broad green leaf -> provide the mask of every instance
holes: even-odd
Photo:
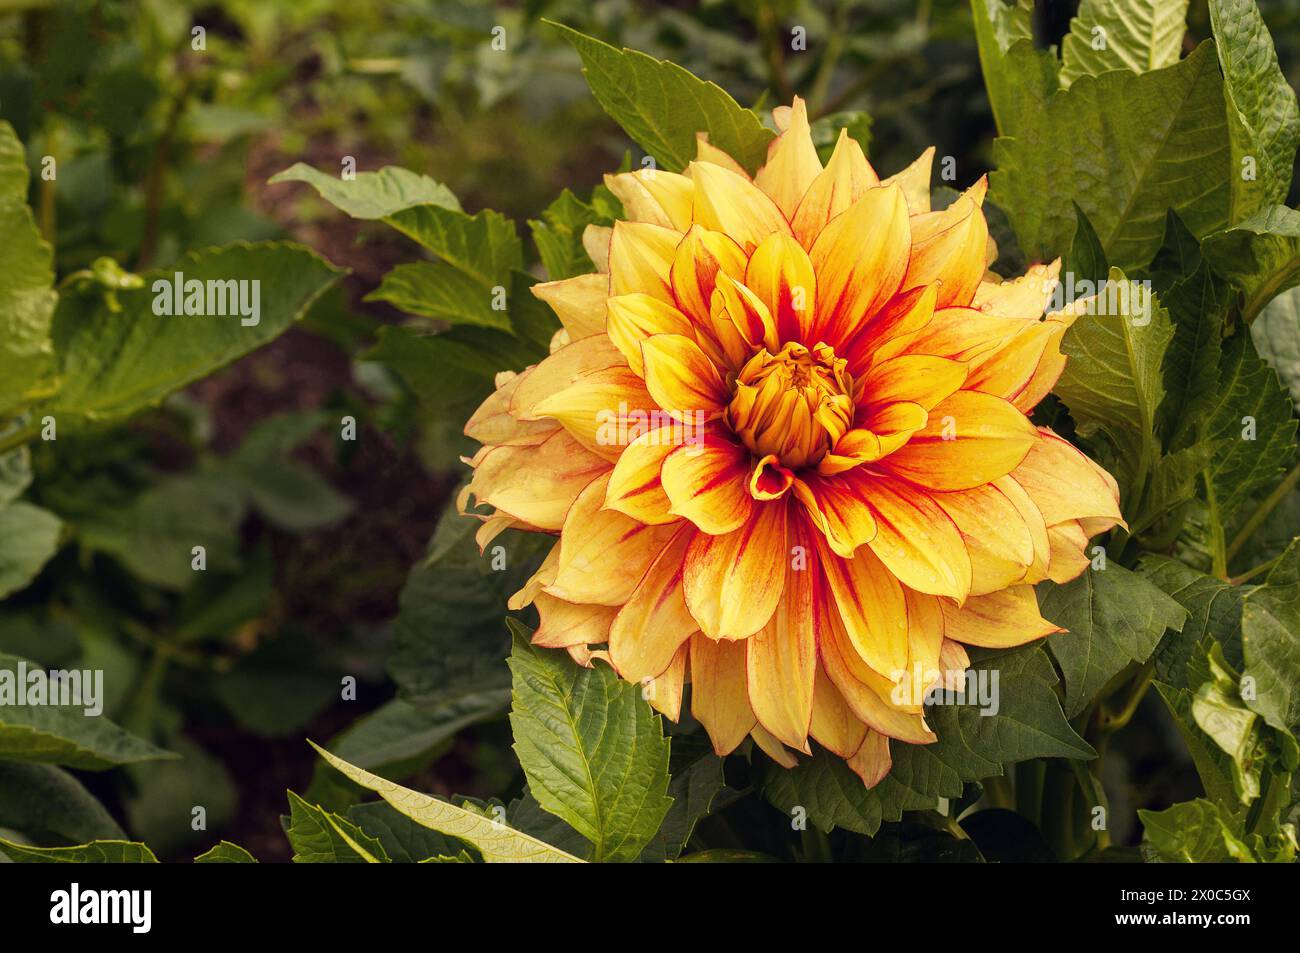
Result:
[[[389,216],[385,221],[436,255],[450,266],[474,281],[488,294],[496,286],[509,288],[511,273],[522,268],[522,245],[512,222],[493,210],[484,210],[472,216],[459,211],[435,205],[416,205]]]
[[[773,135],[752,112],[739,106],[731,96],[715,84],[701,80],[674,63],[659,60],[637,51],[621,50],[555,22],[552,26],[580,53],[589,87],[606,112],[654,159],[658,168],[678,172],[696,157],[698,132],[707,132],[710,143],[730,155],[752,174],[765,159],[767,147]]]
[[[673,802],[657,833],[638,859],[643,862],[651,862],[675,859],[685,847],[697,823],[710,812],[714,799],[724,787],[723,761],[710,750],[681,768],[674,767],[668,793]],[[674,748],[679,747],[685,739],[674,738]]]
[[[1275,729],[1294,733],[1300,730],[1300,539],[1293,542],[1270,572],[1264,584],[1246,594],[1242,617],[1242,634],[1245,674],[1254,681],[1253,697],[1246,697],[1247,704]]]
[[[1035,48],[1032,36],[1033,0],[1015,0],[1011,4],[1000,0],[971,0],[980,62],[997,129],[1001,136],[1011,137],[1023,134],[1041,113],[1050,97],[1059,89],[1058,62],[1052,53]]]
[[[86,715],[86,706],[49,704],[49,697],[35,698],[31,693],[37,684],[31,677],[34,671],[45,671],[41,667],[11,655],[0,655],[0,760],[55,764],[83,770],[103,770],[119,765],[170,758],[175,755],[125,731],[102,715]],[[20,682],[27,686],[26,696],[18,695]],[[17,704],[24,699],[39,704]],[[83,701],[92,701],[83,692]]]
[[[120,311],[101,310],[100,298],[65,294],[54,317],[54,340],[62,389],[40,412],[89,420],[118,420],[159,402],[167,395],[211,373],[278,336],[304,314],[319,295],[337,280],[340,272],[310,250],[286,243],[241,244],[189,254],[165,272],[149,272],[143,289],[117,292]],[[258,289],[258,324],[245,326],[239,314],[205,316],[154,314],[156,281],[160,298],[179,272],[185,280],[259,282],[240,287]]]
[[[121,829],[101,803],[70,773],[52,765],[0,761],[0,828],[20,831],[32,840],[80,843],[100,839],[117,839],[125,836]]]
[[[612,221],[591,205],[582,201],[566,188],[542,213],[542,219],[528,222],[536,246],[549,280],[558,280],[594,271],[595,267],[583,245],[583,235],[587,225],[610,225]]]
[[[507,814],[507,823],[512,827],[585,861],[590,861],[594,849],[593,844],[561,818],[545,810],[526,787],[523,795],[510,803]]]
[[[51,247],[41,238],[28,204],[28,171],[23,147],[8,122],[0,122],[0,258],[5,264],[0,279],[0,417],[26,403],[32,390],[50,368],[52,353],[50,330],[57,297],[52,288],[54,278]]]
[[[1090,439],[1103,432],[1117,449],[1125,483],[1132,488],[1156,460],[1159,449],[1154,433],[1157,410],[1163,398],[1162,362],[1175,332],[1168,313],[1153,293],[1144,292],[1117,268],[1111,268],[1106,292],[1098,296],[1088,313],[1080,315],[1065,336],[1061,349],[1070,359],[1054,390],[1066,403],[1082,437]]]
[[[1261,210],[1233,227],[1205,238],[1202,251],[1212,267],[1243,294],[1242,315],[1248,323],[1275,297],[1300,284],[1300,211],[1281,206],[1270,206]]]
[[[146,844],[121,840],[96,840],[79,846],[51,848],[38,848],[14,844],[0,837],[0,853],[8,857],[13,863],[157,863],[157,858]]]
[[[408,313],[447,322],[452,325],[472,325],[510,332],[511,328],[507,311],[493,307],[493,295],[491,288],[478,282],[472,277],[443,261],[434,262],[418,261],[396,266],[385,275],[378,288],[366,295],[365,301],[384,301]]]
[[[240,724],[255,734],[265,737],[287,737],[297,735],[312,719],[338,700],[340,685],[338,672],[319,663],[319,643],[303,632],[287,628],[260,644],[256,650],[239,658],[233,669],[212,679],[214,693]]]
[[[1230,757],[1197,726],[1192,711],[1194,696],[1190,689],[1177,687],[1158,680],[1153,683],[1159,695],[1165,703],[1186,746],[1207,795],[1213,800],[1228,803],[1235,803],[1237,796],[1233,778],[1233,765]]]
[[[1234,855],[1229,845],[1240,845],[1240,822],[1219,805],[1202,799],[1177,804],[1163,811],[1138,810],[1138,814],[1144,826],[1144,841],[1164,862],[1220,863],[1232,860]]]
[[[356,721],[331,742],[331,747],[345,760],[384,776],[393,777],[419,769],[437,755],[453,737],[466,727],[504,714],[508,701],[508,691],[497,689],[477,693],[471,692],[437,706],[423,707],[400,698],[394,699]]]
[[[360,830],[354,823],[308,803],[290,790],[288,796],[291,812],[286,833],[294,851],[293,863],[382,863],[389,861],[379,841]]]
[[[1290,187],[1297,146],[1300,142],[1300,112],[1295,91],[1280,69],[1272,38],[1255,0],[1209,0],[1209,13],[1224,79],[1233,162],[1232,189],[1233,201],[1229,222],[1236,223],[1267,206],[1285,202]]]
[[[257,863],[256,858],[246,850],[238,845],[223,840],[204,853],[194,858],[194,863]]]
[[[366,834],[378,841],[390,862],[419,863],[433,858],[457,856],[465,849],[465,844],[461,841],[424,827],[383,801],[353,805],[348,812],[348,819]]]
[[[49,511],[26,502],[15,502],[0,509],[0,599],[24,588],[32,581],[57,550],[62,526],[60,519]]]
[[[325,199],[353,218],[364,219],[382,219],[415,205],[430,204],[458,211],[461,207],[454,194],[445,186],[428,177],[400,167],[388,166],[376,172],[357,172],[354,179],[345,180],[341,177],[324,173],[304,163],[297,163],[269,179],[269,184],[288,182],[303,182],[311,185]]]
[[[1289,396],[1281,386],[1274,371],[1256,355],[1250,334],[1240,331],[1224,342],[1219,369],[1219,382],[1215,400],[1208,410],[1204,423],[1204,438],[1216,445],[1216,451],[1206,472],[1209,489],[1208,501],[1220,525],[1228,525],[1238,508],[1257,492],[1272,488],[1292,461],[1296,448],[1296,425]]]
[[[531,791],[543,808],[563,819],[592,842],[596,861],[627,861],[635,859],[656,834],[671,804],[667,791],[670,742],[663,737],[662,724],[637,687],[623,681],[607,666],[587,668],[574,664],[566,653],[532,647],[526,629],[511,621],[514,641],[509,663],[513,678],[511,720],[517,752]]]
[[[1182,221],[1176,212],[1171,209],[1167,212],[1163,239],[1160,247],[1144,270],[1146,276],[1151,279],[1157,292],[1163,296],[1173,284],[1186,278],[1195,272],[1203,260],[1199,242]]]
[[[1231,659],[1240,652],[1240,631],[1244,589],[1196,570],[1177,560],[1155,554],[1144,554],[1139,563],[1138,572],[1183,607],[1187,613],[1187,619],[1180,629],[1170,629],[1153,656],[1156,678],[1174,688],[1193,689],[1198,686],[1188,684],[1187,667],[1203,639],[1208,637],[1224,646]],[[1227,649],[1234,644],[1235,650]]]
[[[1167,446],[1180,448],[1191,440],[1205,414],[1213,404],[1218,387],[1222,329],[1231,301],[1227,288],[1202,261],[1186,277],[1175,281],[1161,297],[1173,323],[1174,331],[1164,358],[1163,371],[1164,398],[1158,413],[1161,434]]]
[[[1167,629],[1181,630],[1188,613],[1176,602],[1149,581],[1112,562],[1103,570],[1089,570],[1065,585],[1043,582],[1039,589],[1041,615],[1068,630],[1049,637],[1048,644],[1061,669],[1066,687],[1064,708],[1069,718],[1079,714],[1093,699],[1104,685],[1130,662],[1146,662]]]
[[[1066,271],[1074,275],[1075,280],[1101,281],[1107,278],[1110,269],[1102,246],[1086,214],[1076,203],[1074,207],[1076,219],[1076,226],[1069,253],[1065,263]]]
[[[1199,647],[1203,650],[1201,657],[1193,659],[1192,672],[1201,668],[1204,672],[1203,679],[1193,693],[1191,704],[1191,715],[1195,723],[1229,758],[1236,797],[1242,806],[1249,805],[1261,795],[1267,752],[1266,742],[1258,726],[1259,716],[1249,708],[1241,696],[1240,675],[1230,667],[1223,655],[1222,646],[1208,640]]]
[[[994,148],[997,170],[990,177],[991,197],[1008,212],[1023,249],[1030,259],[1047,260],[1067,250],[1074,230],[1072,201],[1085,211],[1112,265],[1131,270],[1147,264],[1161,244],[1167,209],[1174,208],[1194,234],[1202,236],[1228,225],[1231,161],[1227,135],[1222,81],[1211,43],[1206,42],[1180,63],[1140,75],[1119,71],[1078,78],[1069,89],[1056,92],[1012,138],[998,139]]]
[[[1142,73],[1172,65],[1178,61],[1186,28],[1187,0],[1083,0],[1061,45],[1062,57],[1061,83],[1067,87],[1082,75],[1096,75],[1112,70],[1128,70],[1134,73]]]
[[[815,747],[814,756],[794,769],[772,768],[765,781],[764,794],[780,809],[790,813],[797,805],[806,809],[808,819],[825,831],[837,826],[872,836],[884,821],[897,821],[905,811],[935,809],[940,798],[955,799],[962,795],[964,782],[1003,774],[1004,765],[1045,757],[1092,759],[1097,753],[1070,728],[1056,693],[1057,675],[1041,644],[998,653],[972,653],[972,669],[977,679],[982,671],[990,689],[996,672],[997,712],[985,715],[976,703],[928,705],[925,717],[939,740],[927,746],[890,742],[893,765],[889,774],[875,787],[868,790],[841,758]]]
[[[1282,382],[1289,390],[1294,404],[1300,409],[1300,288],[1291,288],[1268,303],[1250,327],[1253,342],[1259,355],[1277,372]]]
[[[129,792],[124,797],[129,829],[164,857],[191,854],[205,842],[208,836],[205,830],[195,830],[190,807],[202,806],[208,829],[222,829],[234,819],[240,794],[231,772],[222,760],[185,735],[174,733],[166,739],[169,748],[177,754],[177,759],[146,765],[128,765]],[[186,806],[186,810],[177,810],[177,804]]]
[[[313,744],[318,753],[332,766],[359,785],[378,794],[402,814],[431,829],[466,842],[478,850],[486,863],[517,862],[579,862],[576,858],[530,836],[514,830],[483,814],[442,801],[401,786],[351,765]]]

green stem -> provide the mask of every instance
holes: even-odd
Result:
[[[1296,486],[1300,479],[1300,463],[1298,463],[1251,515],[1228,547],[1225,556],[1225,562],[1231,560],[1280,503]]]
[[[1072,773],[1054,764],[1047,766],[1047,773],[1044,784],[1042,806],[1042,831],[1049,845],[1060,860],[1069,862],[1073,857],[1073,795],[1075,784]]]
[[[1103,785],[1100,780],[1089,767],[1079,760],[1070,759],[1070,766],[1083,792],[1093,807],[1101,807],[1105,813],[1106,826],[1099,830],[1093,830],[1089,822],[1085,828],[1094,836],[1096,849],[1103,850],[1110,845],[1109,825],[1109,808]],[[1099,765],[1100,759],[1092,763]]]
[[[1231,578],[1229,582],[1234,585],[1240,585],[1259,575],[1267,572],[1273,568],[1281,559],[1281,554],[1237,576]]]
[[[1218,509],[1216,497],[1211,479],[1207,472],[1204,476],[1204,483],[1206,491],[1206,499],[1210,524],[1212,567],[1213,576],[1226,581],[1228,577],[1227,568],[1227,554],[1225,546],[1225,533]]]
[[[1129,722],[1149,689],[1154,677],[1154,664],[1148,661],[1140,670],[1131,683],[1128,695],[1117,711],[1104,706],[1098,718],[1099,735],[1103,738],[1125,727]]]
[[[1028,819],[1037,826],[1042,826],[1042,806],[1046,765],[1042,760],[1021,762],[1016,765],[1015,791],[1016,799],[1015,804],[1017,812]]]

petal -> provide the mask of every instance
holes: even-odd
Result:
[[[860,749],[847,763],[851,770],[860,777],[867,788],[872,788],[885,778],[891,769],[892,763],[888,737],[873,731],[867,734]]]
[[[678,518],[670,512],[671,502],[662,486],[660,474],[664,459],[681,446],[680,440],[675,439],[673,427],[660,427],[640,434],[628,444],[616,463],[610,477],[604,507],[622,513],[639,522],[650,524],[674,523]]]
[[[956,524],[962,535],[972,563],[972,595],[979,595],[1002,588],[1022,579],[1034,561],[1034,540],[1017,507],[993,483],[967,490],[945,493],[935,493],[930,496]]]
[[[870,406],[906,401],[918,404],[928,411],[958,390],[966,380],[968,368],[964,364],[944,358],[917,354],[906,354],[875,363],[855,388],[856,399],[863,405]]]
[[[531,412],[538,417],[549,417],[559,422],[585,448],[613,462],[618,460],[625,448],[619,438],[619,422],[636,410],[646,415],[657,409],[642,380],[630,367],[621,366],[603,369],[581,377],[571,385],[536,404]]]
[[[607,641],[611,623],[617,611],[615,607],[567,602],[540,591],[534,602],[539,612],[540,624],[532,639],[533,644],[549,648],[567,648],[580,645],[599,644]]]
[[[637,682],[660,675],[668,668],[679,648],[698,628],[687,608],[683,592],[683,578],[686,549],[695,533],[683,525],[656,556],[630,597],[613,619],[608,638],[611,663],[620,676],[629,681]]]
[[[988,648],[1008,648],[1020,645],[1064,630],[1045,620],[1040,616],[1033,586],[1018,585],[984,595],[971,597],[960,609],[945,603],[943,607],[946,636],[958,642]]]
[[[779,348],[775,322],[767,306],[747,287],[722,274],[718,278],[710,306],[709,320],[696,330],[696,338],[717,366],[738,371],[752,355],[756,347],[763,346],[773,353]]]
[[[761,459],[754,465],[749,481],[749,491],[754,500],[765,501],[779,499],[788,492],[795,479],[793,472],[780,464],[779,458],[775,455],[769,454]]]
[[[606,274],[587,274],[556,281],[533,284],[530,289],[532,294],[549,305],[558,317],[562,325],[569,333],[570,339],[575,341],[602,332],[605,326],[605,304],[609,291],[609,280]]]
[[[849,370],[856,377],[871,364],[902,354],[933,319],[939,284],[935,283],[929,286],[909,290],[895,296],[875,315],[870,317],[852,336],[843,353]]]
[[[869,542],[876,535],[876,524],[870,510],[860,497],[860,481],[846,474],[825,476],[815,473],[805,473],[794,482],[794,493],[802,504],[812,524],[824,535],[832,551],[837,555],[846,559],[851,558],[859,547]]]
[[[629,221],[649,223],[684,233],[691,223],[694,185],[691,179],[683,175],[654,169],[644,169],[604,177],[605,184],[621,202]]]
[[[565,389],[592,372],[625,364],[624,358],[605,335],[594,335],[564,346],[536,365],[521,373],[510,400],[509,412],[519,420],[535,420],[540,418],[534,411],[535,406],[551,395]]]
[[[1046,524],[1050,526],[1070,520],[1091,517],[1121,519],[1115,493],[1094,464],[1081,452],[1049,429],[1040,428],[1026,456],[1010,475],[1023,487],[1040,511]]]
[[[746,648],[743,642],[715,641],[697,633],[690,639],[691,713],[705,728],[712,740],[715,753],[722,757],[732,752],[745,738],[756,723],[748,698],[746,666]]]
[[[609,339],[625,357],[630,367],[638,374],[644,376],[641,343],[654,334],[674,334],[688,337],[694,334],[690,319],[673,305],[651,295],[641,292],[607,298],[607,329]]]
[[[817,280],[813,338],[835,345],[843,343],[865,318],[880,309],[897,291],[907,265],[909,236],[906,207],[899,188],[872,188],[844,212],[832,219],[820,233],[810,252]]]
[[[1059,584],[1068,583],[1090,567],[1090,560],[1085,553],[1088,538],[1079,522],[1074,519],[1048,527],[1048,535],[1051,551],[1048,567],[1048,578]]]
[[[913,353],[931,354],[969,362],[1002,347],[1023,329],[1025,322],[1021,319],[1000,317],[965,307],[950,307],[936,310],[931,321],[915,333],[906,348]]]
[[[481,460],[468,487],[479,503],[489,505],[542,530],[558,530],[563,526],[566,515],[579,494],[598,477],[610,469],[610,464],[602,458],[586,450],[565,430],[557,430],[537,446],[521,447],[502,446],[491,449]]]
[[[977,288],[970,307],[995,316],[1036,320],[1042,316],[1051,299],[1057,283],[1062,259],[1058,258],[1048,264],[1036,264],[1029,267],[1024,276],[1001,282],[983,282]]]
[[[931,192],[930,185],[932,174],[932,163],[936,148],[930,146],[919,157],[905,169],[883,181],[884,185],[897,184],[903,191],[911,216],[929,212],[931,208]]]
[[[819,743],[841,757],[848,758],[857,752],[866,736],[867,726],[856,715],[824,670],[818,667],[813,694],[810,733]]]
[[[864,492],[877,522],[878,532],[869,545],[876,556],[906,586],[930,594],[947,596],[962,602],[969,594],[972,575],[970,558],[958,528],[936,503],[920,489],[882,474],[873,474],[873,479]]]
[[[778,233],[769,237],[756,248],[750,258],[744,274],[744,283],[765,305],[774,318],[779,342],[800,341],[811,344],[808,338],[815,312],[816,280],[812,262],[805,250],[792,236]]]
[[[1050,542],[1045,524],[1041,512],[1026,491],[1010,476],[1006,476],[992,483],[1015,507],[1020,518],[1028,530],[1033,544],[1034,555],[1031,563],[1021,581],[1030,584],[1038,582],[1047,577],[1047,571],[1050,558]]]
[[[565,601],[618,606],[627,601],[652,561],[677,528],[670,526],[646,526],[614,511],[602,509],[607,489],[608,476],[593,481],[575,500],[566,517],[561,535],[560,554],[555,581],[544,588],[546,592]]]
[[[791,220],[794,234],[805,248],[811,248],[828,222],[855,203],[870,189],[880,184],[878,178],[867,161],[860,145],[842,129],[831,157],[824,170],[819,173],[809,186]]]
[[[783,743],[806,753],[811,753],[806,741],[812,713],[814,680],[816,668],[816,643],[812,605],[812,576],[816,569],[805,566],[801,569],[788,568],[782,598],[770,620],[757,634],[746,640],[748,688],[750,703],[759,723]]]
[[[756,505],[748,523],[732,533],[716,536],[701,533],[696,536],[687,553],[686,598],[692,614],[707,637],[718,639],[744,639],[757,632],[768,622],[780,601],[788,557],[786,500]]]
[[[791,752],[787,750],[777,738],[759,724],[757,724],[751,729],[750,736],[758,747],[774,761],[783,768],[790,769],[797,766],[799,760]]]
[[[787,218],[791,218],[808,188],[823,168],[812,141],[804,101],[796,95],[788,117],[790,125],[769,145],[766,164],[759,169],[754,179],[755,184],[769,196]]]
[[[660,407],[677,419],[692,422],[702,413],[709,420],[719,415],[730,397],[718,371],[694,340],[682,335],[670,334],[655,334],[642,341],[645,381],[648,390]]]
[[[697,147],[696,161],[716,165],[734,173],[746,181],[750,178],[748,172],[733,158],[728,154],[710,143],[707,132],[702,131],[696,133]]]
[[[610,294],[615,295],[643,292],[670,304],[675,304],[670,283],[670,273],[676,247],[682,236],[680,232],[657,225],[619,221],[614,226],[610,249]]]
[[[863,549],[852,559],[844,559],[823,550],[819,558],[845,631],[856,654],[872,669],[892,681],[907,668],[908,660],[908,641],[906,596],[898,581],[869,549]]]
[[[533,439],[556,429],[554,422],[548,420],[519,421],[509,411],[515,390],[524,376],[504,371],[498,378],[499,386],[477,409],[466,424],[464,430],[466,435],[485,445],[495,445],[523,440],[532,444]]]
[[[665,458],[661,474],[662,485],[671,503],[671,513],[692,521],[702,532],[714,535],[730,533],[738,529],[749,520],[754,503],[749,490],[751,466],[749,451],[716,429],[706,432],[701,445],[681,447]]]
[[[582,242],[584,249],[596,268],[598,273],[602,275],[607,275],[609,271],[609,257],[612,238],[612,228],[605,226],[600,226],[593,223],[586,226],[582,234]]]
[[[985,256],[988,228],[979,204],[987,183],[982,179],[979,183],[942,212],[927,212],[911,219],[912,250],[902,287],[909,288],[940,282],[937,308],[969,305],[986,270]]]
[[[891,471],[930,489],[947,491],[966,489],[993,481],[1013,471],[1024,459],[1037,438],[1037,431],[1024,415],[1004,399],[972,391],[958,391],[932,409],[926,427],[912,435],[908,442],[884,461]]]
[[[677,651],[668,667],[656,677],[642,680],[642,693],[651,706],[674,722],[679,720],[684,691],[685,678],[689,655],[689,643],[683,643]]]
[[[698,323],[707,324],[710,317],[710,307],[719,272],[738,279],[745,273],[746,259],[741,247],[726,235],[693,225],[677,247],[670,274],[672,288],[680,311]]]
[[[713,163],[696,161],[690,164],[689,173],[695,184],[693,221],[711,230],[729,235],[748,253],[773,232],[789,233],[789,225],[775,203],[761,190],[741,175]]]

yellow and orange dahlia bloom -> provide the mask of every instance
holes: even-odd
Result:
[[[1045,315],[1060,261],[1006,283],[986,270],[994,252],[982,210],[983,179],[942,212],[929,209],[930,150],[900,174],[881,182],[857,142],[843,133],[824,169],[811,140],[805,108],[798,99],[774,114],[780,131],[754,177],[701,136],[698,157],[681,175],[649,169],[606,177],[628,218],[583,236],[599,272],[533,287],[562,321],[548,358],[518,374],[506,372],[464,431],[482,444],[460,506],[483,506],[480,546],[511,526],[558,536],[548,557],[510,606],[537,606],[537,645],[567,649],[585,665],[598,653],[625,679],[646,684],[652,705],[676,720],[689,683],[691,711],[723,755],[750,737],[780,763],[792,766],[813,738],[873,785],[890,770],[889,742],[932,743],[922,702],[925,691],[967,668],[966,646],[1011,647],[1061,630],[1040,616],[1032,584],[1072,579],[1087,567],[1086,541],[1120,521],[1116,481],[1073,446],[1025,416],[1049,391],[1065,364],[1058,343],[1078,309]]]

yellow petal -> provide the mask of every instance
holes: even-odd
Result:
[[[1004,399],[973,391],[958,391],[931,409],[926,427],[912,435],[908,442],[885,461],[890,470],[924,487],[945,491],[966,489],[993,481],[1013,471],[1025,458],[1037,437],[1037,431],[1024,415]]]
[[[522,379],[522,375],[505,372],[508,376],[498,375],[500,382],[497,388],[474,413],[466,424],[464,430],[466,435],[485,445],[498,445],[523,439],[540,437],[556,429],[556,425],[551,420],[519,421],[509,411],[515,390]]]
[[[534,416],[554,418],[587,449],[613,462],[619,459],[625,447],[618,442],[619,415],[627,411],[649,413],[656,408],[642,380],[630,367],[621,366],[603,369],[581,377],[571,385],[536,404],[532,412]]]
[[[911,219],[912,251],[902,287],[909,288],[927,285],[936,280],[940,282],[937,307],[964,306],[970,303],[986,269],[985,256],[988,227],[977,200],[982,197],[981,184],[974,187],[943,211],[923,213]]]
[[[1008,648],[1023,644],[1056,632],[1065,631],[1040,617],[1033,586],[1017,585],[995,592],[971,598],[960,608],[944,603],[943,608],[946,637],[965,644],[989,648]]]
[[[1023,578],[1034,560],[1034,540],[1016,506],[992,483],[967,490],[932,494],[932,498],[956,524],[962,535],[972,562],[972,595],[979,595],[1005,587]]]
[[[748,253],[773,232],[789,233],[789,225],[774,202],[760,189],[741,175],[713,163],[696,161],[689,166],[689,173],[695,184],[693,220],[708,229],[724,233],[732,238]]]
[[[531,293],[550,306],[573,341],[603,332],[605,326],[605,304],[609,291],[609,280],[606,274],[587,274],[557,281],[538,283],[531,286]]]
[[[1121,518],[1116,496],[1095,465],[1082,453],[1066,441],[1046,428],[1040,428],[1025,458],[1010,475],[1024,488],[1040,511],[1046,524],[1050,526],[1070,520],[1091,517]]]
[[[865,738],[867,727],[856,715],[824,670],[819,667],[816,672],[810,729],[811,736],[825,747],[841,757],[850,758],[857,752]]]
[[[1051,551],[1048,568],[1048,576],[1053,582],[1064,584],[1075,578],[1090,567],[1090,560],[1085,553],[1088,538],[1078,520],[1071,520],[1048,527],[1048,535]]]
[[[475,469],[469,488],[480,504],[490,505],[541,530],[559,530],[570,507],[585,487],[610,468],[610,464],[602,458],[586,450],[566,431],[559,429],[535,447],[492,447]]]
[[[926,326],[933,320],[934,304],[937,299],[938,283],[922,288],[915,288],[896,295],[875,314],[867,319],[852,336],[843,351],[849,370],[856,376],[873,363],[889,359],[905,352]],[[933,353],[921,349],[917,353]]]
[[[641,349],[642,341],[654,334],[675,334],[689,337],[693,332],[690,320],[673,305],[651,295],[642,293],[632,293],[609,298],[607,302],[608,314],[607,330],[609,339],[625,357],[629,366],[639,375],[645,376]]]
[[[539,613],[540,624],[532,639],[534,644],[550,648],[568,648],[574,646],[604,643],[607,639],[612,621],[618,609],[608,606],[570,603],[540,591],[534,601]]]
[[[895,577],[869,549],[862,549],[853,559],[845,559],[823,551],[820,561],[846,633],[854,650],[867,666],[891,680],[906,669],[908,661],[907,611],[904,591]]]
[[[735,174],[748,181],[750,177],[745,169],[733,158],[728,154],[710,143],[707,132],[697,132],[697,154],[696,161],[702,163],[708,163],[719,166]]]
[[[759,724],[756,724],[749,734],[760,749],[782,767],[789,769],[797,766],[798,760],[793,753],[787,750],[777,738]]]
[[[657,170],[645,169],[614,175],[606,175],[604,179],[606,185],[622,203],[629,221],[647,223],[685,232],[691,223],[694,185],[690,178],[683,175]]]
[[[879,531],[869,545],[874,553],[898,580],[910,588],[963,601],[970,592],[972,572],[969,556],[959,530],[949,517],[922,490],[885,475],[875,475],[866,493]]]
[[[865,318],[879,309],[897,291],[907,265],[909,237],[906,207],[899,188],[872,188],[844,212],[831,220],[821,232],[809,253],[818,279],[813,337],[834,346],[845,341]]]
[[[510,400],[509,412],[519,420],[539,420],[535,410],[536,405],[553,394],[563,390],[592,372],[625,364],[624,358],[605,335],[594,335],[564,346],[536,365],[521,373]]]
[[[794,482],[794,491],[813,525],[824,535],[832,551],[841,558],[851,558],[859,547],[867,543],[876,535],[876,525],[870,510],[863,502],[860,496],[861,483],[847,474],[825,476],[815,473],[805,473]]]
[[[851,770],[860,777],[867,788],[873,788],[888,774],[892,766],[892,759],[889,748],[889,741],[884,735],[871,731],[866,736],[860,749],[847,763]]]
[[[670,274],[672,288],[679,309],[697,323],[707,324],[710,317],[710,307],[719,272],[738,279],[745,273],[746,257],[740,246],[726,235],[705,229],[697,225],[691,228],[677,247]]]
[[[788,559],[786,500],[756,505],[748,522],[738,530],[721,536],[698,533],[688,550],[685,582],[688,606],[704,634],[715,639],[744,639],[756,633],[769,621],[782,595]]]
[[[679,648],[668,668],[657,676],[642,682],[642,694],[656,710],[676,723],[679,718],[684,692],[685,678],[689,655],[689,643],[684,643]]]
[[[648,390],[662,409],[678,419],[692,424],[702,413],[706,419],[713,419],[721,413],[729,398],[724,382],[713,364],[692,339],[676,334],[656,334],[642,341],[645,382]]]
[[[609,258],[612,235],[612,229],[607,226],[589,224],[583,229],[582,242],[584,249],[600,274],[607,275],[609,270]]]
[[[931,208],[931,192],[930,185],[932,173],[932,163],[936,148],[931,145],[917,159],[901,172],[884,180],[883,185],[897,184],[903,191],[911,216],[929,212]]]
[[[697,633],[690,639],[691,713],[706,728],[716,753],[721,757],[731,753],[744,739],[756,723],[748,698],[746,666],[746,649],[743,642],[715,641]]]
[[[918,354],[905,354],[873,364],[854,390],[860,405],[871,406],[906,401],[918,404],[928,411],[962,387],[967,377],[967,367],[962,363],[944,358]]]
[[[694,533],[683,525],[655,557],[629,599],[617,613],[609,630],[609,649],[612,666],[624,679],[635,682],[660,675],[671,663],[679,648],[698,629],[686,606],[683,590],[683,574],[686,550]]]
[[[604,507],[624,514],[639,522],[650,524],[670,523],[679,519],[670,512],[671,502],[663,488],[660,475],[664,459],[682,445],[675,439],[672,427],[660,427],[642,433],[630,442],[617,461],[611,474]]]
[[[669,304],[675,304],[670,283],[670,272],[676,247],[682,236],[680,232],[657,225],[620,221],[615,223],[610,248],[610,294],[617,295],[639,292],[649,294]]]
[[[816,665],[816,643],[812,606],[812,576],[816,569],[806,566],[798,570],[787,568],[783,597],[768,623],[754,636],[746,640],[748,688],[750,703],[759,723],[783,743],[808,754],[807,735],[812,713],[814,680]]]
[[[711,302],[708,321],[696,328],[696,339],[716,365],[736,372],[750,359],[756,347],[763,346],[774,352],[779,348],[775,322],[766,304],[755,295],[753,291],[724,274],[719,274]]]
[[[803,246],[810,249],[828,222],[859,200],[868,190],[880,184],[878,178],[867,161],[860,145],[842,129],[832,155],[825,168],[813,179],[792,218],[793,233]]]
[[[812,261],[799,243],[789,235],[777,233],[764,240],[751,255],[744,276],[744,283],[765,305],[775,321],[778,341],[807,341],[815,313],[816,281]]]
[[[738,529],[749,520],[754,503],[749,491],[750,455],[747,449],[717,431],[706,432],[701,445],[679,447],[664,460],[661,475],[663,488],[671,502],[671,512],[692,522],[703,532],[714,535],[729,533]]]
[[[674,526],[645,526],[615,511],[602,509],[608,484],[608,476],[593,481],[575,500],[566,517],[561,535],[560,554],[555,581],[544,588],[546,592],[565,601],[617,606],[627,601],[652,561],[676,530]]]
[[[792,218],[803,195],[822,169],[811,135],[804,101],[796,95],[788,116],[789,124],[769,146],[766,164],[759,169],[754,179],[755,184],[769,196],[787,218]]]

